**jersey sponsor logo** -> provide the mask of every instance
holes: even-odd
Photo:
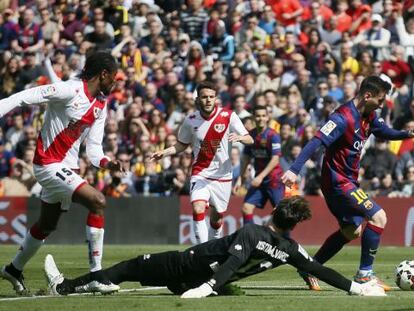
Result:
[[[277,247],[270,244],[264,241],[259,241],[257,245],[256,244],[256,249],[257,249],[264,252],[273,258],[277,259],[283,262],[286,262],[288,257],[290,255],[283,251],[278,249]]]
[[[56,94],[57,92],[56,88],[54,87],[56,86],[50,85],[45,87],[44,86],[41,90],[41,93],[44,98],[47,98]]]
[[[320,130],[325,136],[329,136],[329,135],[337,126],[337,124],[331,120],[329,120]]]
[[[221,133],[225,130],[226,126],[225,124],[220,123],[218,124],[214,124],[214,130],[219,133]]]
[[[364,147],[365,143],[365,141],[355,141],[353,145],[353,146],[357,151],[361,151]]]
[[[239,244],[237,244],[234,246],[235,250],[240,251],[242,250],[242,246]]]

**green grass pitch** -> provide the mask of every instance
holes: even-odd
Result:
[[[296,310],[360,310],[364,311],[371,310],[379,311],[392,310],[404,311],[409,310],[414,310],[414,292],[404,292],[396,289],[389,293],[387,297],[352,297],[343,292],[322,283],[323,291],[319,292],[313,292],[306,289],[303,282],[292,267],[284,266],[241,281],[236,284],[245,288],[246,296],[225,296],[194,300],[184,300],[172,295],[165,289],[142,290],[139,284],[131,283],[122,284],[122,289],[140,289],[140,291],[127,291],[108,296],[95,295],[87,296],[39,298],[26,298],[22,300],[4,300],[16,296],[8,282],[0,279],[0,310],[38,311],[49,310],[74,310],[78,311],[89,310],[212,310],[281,310],[285,311]],[[67,277],[73,277],[86,272],[88,267],[87,260],[86,245],[68,246],[57,246],[45,245],[28,265],[25,271],[26,282],[32,293],[46,290],[46,285],[42,268],[44,256],[48,253],[52,254],[61,270]],[[399,262],[405,259],[414,259],[412,248],[382,247],[378,253],[376,263],[376,271],[379,277],[395,287],[393,274],[394,268]],[[134,257],[139,254],[170,250],[180,248],[176,246],[117,246],[105,245],[104,262],[105,267],[122,260]],[[347,247],[327,265],[336,269],[348,277],[352,277],[356,271],[359,260],[359,247]],[[17,246],[0,246],[0,265],[6,263],[14,256]],[[311,255],[315,252],[315,248],[307,247]]]

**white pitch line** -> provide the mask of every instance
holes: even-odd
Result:
[[[282,289],[307,289],[307,288],[304,284],[303,286],[297,285],[254,285],[243,285],[239,284],[240,288],[245,289],[276,289],[274,290]],[[395,286],[390,288],[394,290],[399,289],[399,288]]]
[[[30,300],[38,299],[51,298],[68,297],[81,296],[87,296],[94,295],[94,293],[76,293],[72,294],[59,296],[49,295],[39,295],[20,297],[2,298],[1,297],[0,302],[5,301],[9,301]],[[117,292],[124,293],[135,292],[150,291],[155,290],[166,289],[166,287],[147,287],[143,288],[127,289],[122,289]]]

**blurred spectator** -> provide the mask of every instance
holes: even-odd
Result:
[[[69,7],[63,12],[59,8],[55,11],[60,32],[60,36],[65,39],[70,41],[74,41],[74,34],[77,32],[83,32],[85,26],[82,21],[76,19],[76,12],[74,8]]]
[[[364,50],[368,49],[372,54],[373,58],[381,61],[388,58],[389,56],[387,47],[389,46],[391,34],[389,30],[385,29],[383,26],[383,18],[378,14],[372,14],[371,19],[372,23],[372,27],[362,32],[353,40],[354,44],[359,46],[360,50]]]
[[[138,194],[146,196],[151,195],[159,195],[164,194],[164,191],[166,191],[166,186],[162,174],[156,172],[156,168],[157,164],[153,161],[145,160],[144,163],[144,168],[145,172],[143,176],[138,176],[135,183],[135,188]]]
[[[11,57],[8,61],[5,67],[2,71],[0,77],[0,97],[7,97],[13,94],[22,90],[24,85],[24,84],[21,80],[21,71],[20,62],[17,57]]]
[[[16,52],[29,52],[34,53],[38,52],[42,49],[44,45],[43,34],[40,25],[34,23],[34,13],[32,9],[28,8],[24,10],[23,17],[15,27],[16,39],[12,40],[11,45],[12,49]]]
[[[94,20],[94,31],[85,35],[85,40],[91,43],[95,46],[97,50],[103,50],[111,48],[113,43],[113,38],[106,32],[105,27],[105,22],[100,20],[96,20],[95,22]]]
[[[120,1],[118,0],[110,0],[109,2],[109,6],[106,7],[104,11],[105,20],[111,24],[113,26],[114,30],[114,35],[116,36],[120,34],[120,30],[122,25],[124,25],[128,23],[128,11],[124,6],[120,5]]]
[[[192,40],[199,41],[203,38],[203,27],[208,18],[208,13],[204,10],[202,0],[187,0],[188,7],[186,11],[182,11],[180,18],[182,22],[183,32],[188,33]]]
[[[388,174],[392,174],[394,168],[397,161],[396,157],[388,148],[388,142],[380,138],[376,138],[374,147],[369,147],[361,161],[361,167],[364,171],[363,175],[365,179],[371,180],[377,183],[380,182],[377,180],[379,176],[384,176]]]
[[[111,23],[105,21],[104,14],[104,10],[100,7],[96,7],[93,11],[93,19],[87,24],[86,25],[83,30],[83,34],[86,35],[90,33],[94,32],[95,28],[94,23],[95,25],[95,21],[104,21],[105,25],[105,31],[111,38],[115,38],[115,34],[113,26]]]

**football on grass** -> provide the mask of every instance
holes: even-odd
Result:
[[[395,281],[398,287],[403,290],[406,291],[413,291],[414,289],[414,260],[408,261],[410,260],[404,260],[396,267],[395,272]]]

